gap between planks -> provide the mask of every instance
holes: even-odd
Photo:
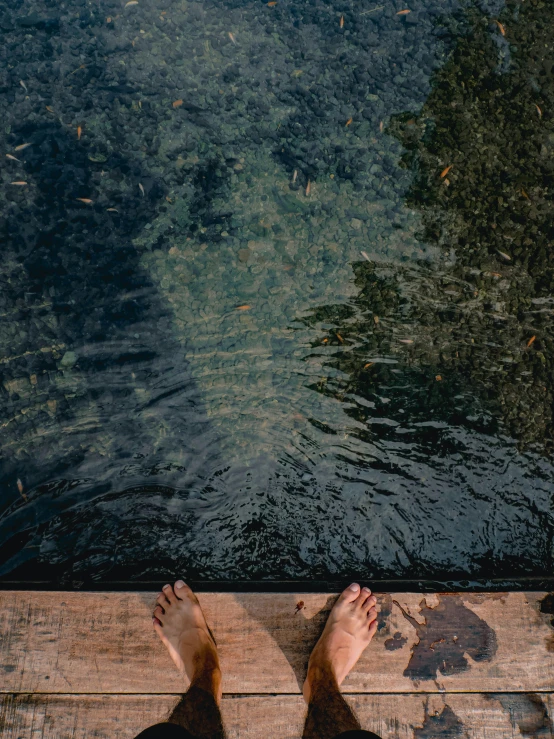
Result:
[[[462,696],[509,695],[540,695],[547,696],[554,695],[554,691],[513,691],[497,691],[490,693],[483,691],[458,691],[452,692],[442,691],[434,693],[427,691],[397,692],[378,693],[374,692],[369,693],[349,692],[341,690],[341,694],[346,698],[355,699],[372,696],[379,698],[384,696],[399,697],[410,695],[416,697],[422,697],[426,699],[432,696]],[[25,691],[7,692],[0,693],[0,701],[7,697],[33,697],[37,699],[52,699],[60,697],[72,697],[76,698],[83,697],[111,697],[119,699],[144,697],[153,699],[158,696],[166,698],[171,697],[176,700],[182,698],[186,691],[179,693],[103,693],[95,692],[51,693],[34,693]],[[223,692],[222,699],[271,698],[300,698],[299,693],[279,693],[271,692],[265,693],[261,692],[255,693],[235,693]]]

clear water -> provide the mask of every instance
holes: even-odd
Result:
[[[552,371],[554,111],[552,5],[532,0],[461,5],[453,0],[218,2],[6,1],[0,17],[3,38],[0,92],[2,154],[1,177],[0,403],[2,514],[0,521],[0,576],[6,581],[76,584],[150,581],[171,574],[205,581],[538,578],[551,572],[553,557]]]

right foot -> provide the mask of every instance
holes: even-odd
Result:
[[[304,699],[309,703],[313,686],[318,680],[332,678],[339,686],[343,681],[370,642],[377,629],[376,599],[368,588],[362,588],[354,583],[343,592],[335,604],[329,616],[323,632],[310,657],[307,675],[303,689]]]
[[[177,581],[174,586],[165,585],[157,599],[157,604],[153,613],[153,624],[156,632],[168,650],[171,657],[180,671],[184,671],[191,682],[213,694],[218,702],[221,697],[221,674],[216,646],[197,598],[189,587],[182,581]]]

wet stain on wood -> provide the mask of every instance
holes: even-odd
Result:
[[[377,618],[378,626],[378,632],[388,629],[388,624],[389,618],[392,612],[392,606],[393,602],[391,594],[386,593],[379,596],[379,610]]]
[[[399,607],[407,621],[416,629],[418,641],[413,647],[409,663],[403,674],[413,680],[435,680],[438,672],[445,676],[459,673],[471,668],[466,656],[477,662],[490,661],[497,652],[497,640],[495,631],[474,612],[465,606],[460,595],[441,595],[437,606],[433,608],[429,607],[424,599],[420,605],[420,614],[424,619],[423,625],[406,612],[398,602],[393,602]]]
[[[464,728],[463,724],[451,708],[446,704],[441,712],[430,715],[428,711],[428,703],[426,703],[423,727],[414,729],[414,739],[467,739],[468,735]]]
[[[407,637],[403,637],[400,632],[395,632],[392,638],[387,639],[384,644],[386,651],[395,651],[402,648],[407,642]]]
[[[525,694],[518,694],[502,693],[489,696],[498,701],[509,714],[511,723],[514,729],[518,729],[522,737],[529,739],[540,739],[552,736],[553,726],[543,699],[537,694],[533,693]]]

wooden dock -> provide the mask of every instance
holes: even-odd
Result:
[[[363,726],[388,739],[554,739],[554,595],[545,593],[423,594],[381,594],[378,634],[342,687]],[[0,593],[0,736],[5,739],[129,739],[148,726],[169,717],[178,703],[185,686],[151,628],[150,620],[156,593],[88,593],[5,591]],[[306,709],[299,694],[309,653],[319,634],[335,597],[325,594],[200,593],[199,598],[218,642],[224,674],[222,712],[229,739],[299,739]]]

